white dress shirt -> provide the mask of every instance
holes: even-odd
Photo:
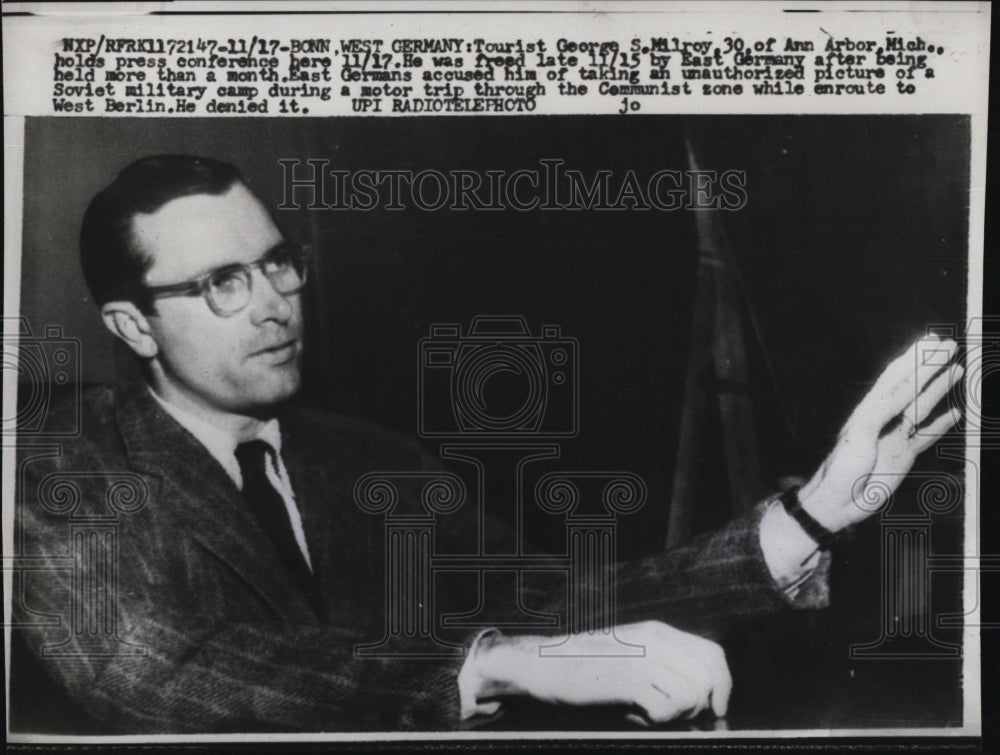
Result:
[[[243,489],[242,471],[235,455],[239,441],[228,432],[187,411],[179,408],[165,400],[150,389],[151,393],[157,401],[176,421],[196,438],[220,464],[239,490]],[[299,511],[296,504],[293,489],[281,456],[281,435],[278,420],[270,419],[261,429],[255,438],[266,442],[275,453],[266,455],[265,470],[268,479],[283,499],[291,524],[295,539],[310,570],[312,566]]]

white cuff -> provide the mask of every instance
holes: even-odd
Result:
[[[816,543],[785,510],[777,500],[771,500],[766,504],[767,508],[761,520],[759,529],[760,543],[767,566],[778,587],[790,598],[794,598],[800,587],[812,574],[820,562],[822,554]]]

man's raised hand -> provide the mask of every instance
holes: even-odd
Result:
[[[880,508],[910,470],[917,456],[932,445],[959,421],[962,413],[955,407],[940,414],[936,412],[943,399],[964,374],[963,368],[953,361],[958,348],[955,342],[932,335],[917,341],[886,368],[844,425],[833,450],[810,481],[799,492],[802,508],[833,533],[862,520]]]

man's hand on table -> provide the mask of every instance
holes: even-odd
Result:
[[[636,723],[660,723],[683,717],[691,718],[710,708],[719,717],[726,713],[732,682],[723,649],[716,643],[656,621],[616,626],[613,634],[601,632],[573,634],[566,638],[487,635],[481,638],[464,667],[458,683],[463,690],[463,716],[496,711],[499,698],[520,695],[555,704],[574,705],[624,705],[634,710],[627,716]],[[557,642],[559,657],[542,655],[541,646],[553,647]],[[643,655],[624,655],[631,649],[621,643],[646,648]]]

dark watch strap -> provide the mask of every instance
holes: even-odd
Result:
[[[837,533],[828,530],[802,508],[798,495],[799,486],[793,486],[784,492],[779,499],[787,513],[793,517],[802,528],[817,544],[820,550],[828,550],[837,537]]]

